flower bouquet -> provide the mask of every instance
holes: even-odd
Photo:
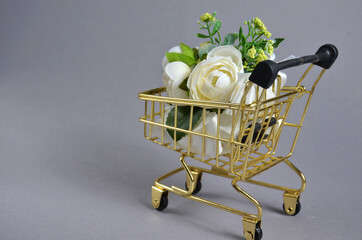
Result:
[[[284,39],[280,38],[270,39],[271,35],[262,21],[257,17],[243,23],[248,29],[244,32],[241,26],[238,33],[227,33],[223,39],[220,32],[221,21],[216,18],[216,11],[212,14],[206,13],[201,16],[198,22],[200,29],[206,31],[206,35],[198,32],[196,36],[207,41],[194,48],[182,43],[170,49],[165,55],[162,61],[162,79],[169,97],[176,98],[227,103],[239,103],[244,96],[245,88],[251,73],[258,63],[267,59],[271,60],[275,59],[274,51]],[[234,138],[238,137],[238,128],[232,133],[232,123],[233,119],[231,110],[226,109],[218,112],[214,109],[207,109],[204,121],[201,121],[203,108],[194,107],[192,117],[190,117],[190,106],[178,106],[176,119],[174,106],[168,105],[163,121],[169,126],[175,126],[180,129],[188,130],[191,123],[193,132],[200,132],[213,136],[220,136],[225,139],[229,139],[232,134]],[[176,141],[178,146],[185,149],[189,147],[191,152],[195,154],[201,154],[202,148],[200,147],[204,141],[204,155],[212,158],[216,155],[228,153],[229,149],[225,142],[209,139],[203,140],[201,136],[192,136],[192,145],[185,132],[166,129],[166,136],[170,142]],[[259,87],[255,85],[245,94],[245,104],[252,104],[256,99]],[[272,98],[276,96],[275,89],[269,88],[266,93],[266,98]],[[280,87],[286,83],[286,75],[280,72]],[[160,129],[155,128],[153,134],[156,138],[160,136]],[[215,145],[218,149],[215,153]]]

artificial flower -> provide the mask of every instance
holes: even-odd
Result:
[[[224,102],[229,102],[231,93],[232,93],[237,83],[237,79],[238,67],[233,61],[231,57],[216,56],[205,60],[199,63],[193,70],[190,75],[187,84],[188,89],[189,87],[189,95],[191,99]]]

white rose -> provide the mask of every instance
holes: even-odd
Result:
[[[224,45],[226,46],[220,46],[212,49],[207,55],[207,59],[209,59],[216,56],[231,57],[233,62],[238,66],[239,70],[239,72],[244,72],[243,69],[242,59],[241,52],[238,50],[233,46],[229,45]]]
[[[190,91],[189,95],[191,99],[225,102],[229,102],[232,93],[238,81],[238,73],[243,72],[242,61],[242,57],[240,51],[233,46],[220,46],[211,50],[207,55],[207,59],[201,62],[194,68],[189,77],[187,85]]]
[[[164,85],[165,86],[169,96],[171,97],[182,98],[188,98],[187,93],[183,89],[179,88],[179,85],[189,76],[191,72],[191,68],[186,64],[182,62],[178,61],[176,61],[167,64],[163,72],[162,77]]]
[[[188,98],[186,91],[183,90],[179,88],[179,86],[183,81],[185,79],[189,76],[191,72],[191,68],[183,62],[177,61],[170,63],[168,61],[166,57],[167,56],[164,56],[162,62],[162,77],[164,85],[165,86],[169,96],[171,97],[182,98]],[[182,53],[180,46],[176,46],[172,48],[167,52],[171,52]]]
[[[189,95],[191,99],[201,100],[205,100],[223,102],[229,102],[232,93],[237,83],[238,73],[238,69],[237,65],[233,62],[231,57],[226,57],[216,56],[205,60],[201,62],[194,68],[189,77],[187,85],[190,91]]]

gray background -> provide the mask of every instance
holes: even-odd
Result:
[[[195,46],[202,42],[194,36],[198,30],[196,22],[201,13],[216,11],[223,24],[221,33],[237,31],[243,21],[259,15],[275,37],[283,37],[287,39],[276,52],[278,61],[292,54],[299,55],[313,54],[321,44],[331,42],[339,48],[339,58],[319,84],[292,160],[307,176],[307,189],[301,196],[302,210],[297,217],[289,217],[281,214],[282,192],[251,186],[246,186],[264,207],[263,224],[264,239],[361,239],[361,155],[361,59],[361,1],[310,0],[304,1],[138,1],[108,1],[2,0],[0,4],[0,240],[44,239],[184,239],[191,237],[198,239],[242,239],[241,217],[170,195],[169,206],[164,212],[157,212],[150,206],[150,188],[155,177],[179,166],[177,154],[143,139],[143,125],[137,120],[143,113],[143,102],[137,100],[137,92],[161,86],[161,60],[165,51],[180,42]],[[244,209],[249,209],[249,205],[232,191],[229,180],[205,176],[203,190],[199,195]],[[273,180],[294,183],[282,166],[269,171]],[[184,175],[174,180],[179,186],[183,185]],[[293,70],[287,73],[292,84],[294,74]]]

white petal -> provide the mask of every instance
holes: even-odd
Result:
[[[167,75],[165,71],[162,73],[162,77],[163,83],[166,88],[166,90],[169,96],[172,96],[172,81],[168,75]]]
[[[215,157],[216,155],[216,147],[217,141],[212,139],[206,138],[205,139],[204,146],[203,143],[203,138],[199,136],[193,135],[191,137],[191,142],[190,151],[193,153],[201,155],[202,153],[202,147],[203,145],[205,149],[205,156],[208,157]],[[217,132],[217,114],[214,112],[208,112],[205,117],[205,133],[209,135],[216,136]],[[189,135],[187,135],[180,140],[179,139],[178,144],[186,150],[187,150],[188,144]],[[202,126],[202,121],[200,121],[197,125],[193,130],[193,131],[201,133],[203,131]],[[218,143],[219,147],[218,151],[219,150],[217,154],[221,154],[223,150],[221,142]]]
[[[182,53],[180,46],[174,46],[176,47],[172,47],[168,52],[173,52]],[[162,67],[163,71],[164,69],[169,62],[168,61],[166,57],[167,56],[164,56],[162,62]]]
[[[212,57],[218,56],[231,57],[234,63],[238,66],[239,70],[239,72],[244,72],[243,69],[241,52],[234,47],[234,46],[227,45],[225,46],[220,46],[213,49],[207,54],[207,59],[214,58]]]
[[[168,52],[173,52],[182,53],[180,46],[175,46],[171,48]]]
[[[183,81],[185,79],[189,76],[191,72],[191,68],[183,62],[175,61],[176,62],[169,63],[166,65],[165,70],[163,74],[163,78],[164,84],[168,93],[170,97],[187,98],[187,96],[186,91],[183,90],[179,88],[179,86]]]
[[[176,62],[168,63],[165,68],[165,72],[173,81],[177,81],[182,80],[182,81],[189,76],[191,72],[191,68],[186,64],[182,62],[178,61],[174,61]]]
[[[278,74],[281,78],[281,88],[284,86],[287,80],[287,75],[283,72],[279,71]]]
[[[166,128],[162,128],[158,126],[153,126],[151,132],[151,138],[157,137],[160,140],[162,136],[162,130],[164,133],[163,132],[164,137],[164,142],[167,143],[173,143],[173,140],[167,131]],[[163,122],[161,117],[155,120],[156,123],[160,123],[161,125],[162,121],[164,124],[166,122],[168,115],[172,108],[171,106],[166,106],[165,109],[164,118]]]
[[[249,77],[251,73],[238,73],[238,82],[231,96],[230,102],[233,103],[240,103],[241,99],[242,99],[244,92],[245,85],[248,80]]]
[[[279,61],[281,62],[293,59],[297,58],[297,56],[293,55],[292,55],[288,56],[289,57],[282,59],[284,60]]]
[[[275,93],[273,92],[271,87],[267,89],[266,93],[266,97],[267,99],[274,98],[275,97]]]
[[[185,99],[189,98],[186,91],[181,89],[180,87],[179,89],[179,85],[183,82],[181,81],[175,81],[172,86],[172,97],[178,98],[182,98]]]
[[[273,54],[269,56],[269,60],[273,61],[274,59],[275,61],[275,54],[273,52]]]
[[[168,61],[165,55],[164,56],[162,60],[162,70],[164,70],[164,69],[168,63]]]

